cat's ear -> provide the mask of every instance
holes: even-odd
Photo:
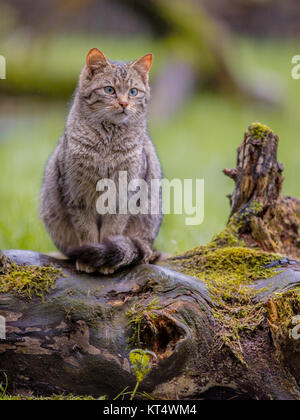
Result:
[[[133,67],[143,75],[143,76],[147,76],[152,64],[153,56],[151,53],[149,53],[140,58],[134,62],[132,63],[132,67]]]
[[[102,52],[96,48],[92,48],[89,52],[86,58],[86,62],[88,70],[92,73],[94,72],[98,69],[109,64],[106,58]]]

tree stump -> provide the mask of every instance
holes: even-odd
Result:
[[[254,123],[250,126],[242,144],[238,147],[237,158],[237,167],[233,169],[225,169],[224,173],[235,181],[235,190],[230,198],[231,206],[230,222],[234,221],[238,228],[239,237],[243,239],[248,246],[259,246],[262,250],[281,253],[296,257],[300,255],[299,229],[300,205],[300,199],[280,196],[283,180],[283,165],[277,162],[278,138],[269,128],[258,123]]]
[[[61,393],[115,397],[125,386],[134,387],[135,381],[127,356],[131,348],[142,348],[154,351],[158,357],[146,379],[139,388],[160,399],[261,399],[300,400],[300,329],[300,262],[292,257],[297,254],[298,200],[280,197],[283,167],[277,163],[276,156],[278,138],[266,127],[251,125],[238,152],[237,170],[226,170],[226,174],[235,180],[235,190],[231,198],[231,215],[227,228],[209,243],[155,265],[142,265],[120,271],[112,276],[91,275],[78,273],[70,261],[57,259],[31,251],[5,251],[0,260],[0,314],[6,318],[6,339],[0,341],[0,369],[8,375],[9,393],[32,393],[44,396]],[[49,277],[48,270],[53,270],[55,277]],[[281,252],[285,256],[273,254],[269,251]]]

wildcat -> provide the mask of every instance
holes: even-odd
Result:
[[[161,179],[161,167],[153,144],[147,132],[146,116],[150,97],[148,75],[152,62],[152,54],[148,54],[137,60],[129,62],[116,62],[108,60],[100,50],[94,48],[87,54],[86,63],[80,75],[72,106],[68,115],[65,130],[47,164],[41,192],[40,215],[56,247],[64,254],[76,262],[76,268],[80,271],[88,272],[99,271],[104,274],[112,273],[121,267],[139,263],[153,262],[159,255],[152,247],[162,220],[161,204],[157,214],[113,214],[98,215],[96,208],[96,201],[100,194],[95,190],[99,179],[110,178],[117,184],[119,171],[127,171],[128,182],[133,179],[144,179],[149,186],[152,179]]]

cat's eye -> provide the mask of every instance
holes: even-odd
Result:
[[[115,93],[115,89],[111,86],[106,86],[104,89],[105,93],[109,94],[111,95]]]
[[[138,93],[138,89],[134,88],[131,88],[129,91],[129,95],[132,96],[136,96]]]

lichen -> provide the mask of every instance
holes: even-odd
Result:
[[[44,266],[26,265],[24,264],[18,265],[10,261],[0,275],[0,293],[12,293],[23,298],[31,299],[34,297],[40,297],[43,301],[45,294],[50,293],[51,289],[54,289],[57,278],[63,275],[62,270],[53,266],[54,265]]]
[[[251,124],[248,129],[249,134],[252,138],[259,139],[264,139],[272,132],[271,128],[270,128],[267,126],[258,122],[255,122]]]

